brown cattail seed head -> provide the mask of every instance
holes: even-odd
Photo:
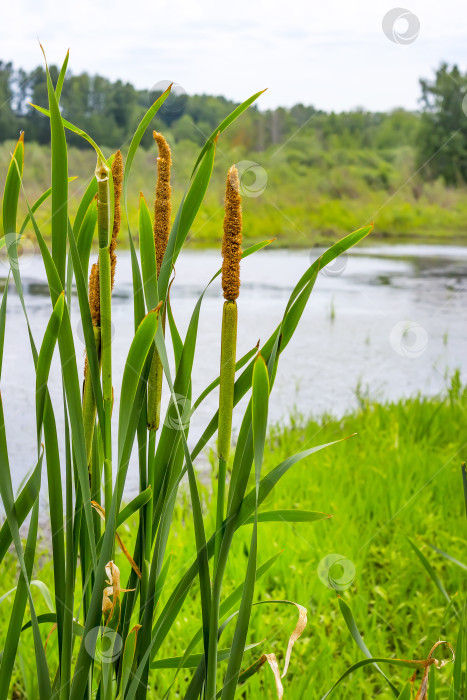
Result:
[[[238,298],[240,286],[240,262],[242,254],[241,244],[242,240],[242,217],[241,198],[239,193],[240,183],[236,166],[232,166],[228,173],[225,197],[225,212],[223,229],[224,231],[222,249],[223,262],[222,267],[222,285],[224,297],[227,301],[234,301]]]
[[[159,274],[165,252],[170,231],[171,219],[171,187],[170,183],[171,163],[171,151],[169,146],[162,134],[154,131],[153,137],[157,144],[159,152],[157,163],[157,178],[154,207],[154,234],[157,268],[157,274]]]
[[[91,269],[89,281],[89,300],[91,315],[93,326],[100,326],[100,298],[99,275],[99,268],[98,263],[94,263]]]
[[[118,234],[120,230],[121,218],[121,214],[120,205],[122,188],[123,172],[123,161],[121,152],[118,150],[115,155],[112,165],[112,173],[114,193],[114,215],[112,235],[109,248],[111,267],[111,284],[112,290],[114,285],[116,264],[116,255],[115,250],[117,243]]]

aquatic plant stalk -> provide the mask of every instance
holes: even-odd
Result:
[[[156,263],[156,279],[152,282],[157,285],[160,272],[170,232],[171,218],[171,186],[170,182],[171,164],[171,153],[169,145],[161,133],[154,131],[153,136],[158,148],[157,171],[154,206],[154,223],[153,228]],[[149,560],[153,537],[152,524],[153,515],[156,507],[156,499],[158,495],[154,492],[155,480],[156,433],[160,424],[161,399],[162,395],[163,370],[158,351],[154,348],[148,379],[147,392],[147,424],[149,433],[148,444],[148,483],[153,489],[153,501],[147,505],[146,531],[145,535],[146,545],[146,556]],[[161,317],[162,329],[165,335],[165,326],[166,310],[164,306]]]
[[[170,232],[171,218],[171,186],[170,182],[171,164],[171,153],[169,145],[161,133],[154,131],[153,137],[157,144],[159,152],[157,163],[157,176],[154,206],[154,238],[156,258],[157,276],[158,278],[165,253]],[[154,350],[148,381],[148,427],[150,431],[157,431],[160,423],[160,415],[163,373],[162,366],[157,350]],[[163,329],[165,331],[165,309],[162,317]]]
[[[106,512],[109,513],[112,496],[111,429],[112,397],[112,367],[111,344],[111,280],[112,276],[109,239],[110,221],[110,205],[109,168],[99,157],[96,170],[98,201],[97,199],[98,213],[99,273],[101,346],[102,384],[104,407],[104,418],[105,422],[103,432],[104,456],[104,483],[105,505]]]
[[[236,356],[237,332],[237,300],[240,289],[240,262],[242,254],[242,214],[239,177],[237,168],[233,165],[229,170],[226,184],[222,252],[223,257],[222,272],[222,284],[224,299],[222,322],[219,397],[218,442],[219,469],[217,506],[215,562],[217,562],[220,544],[222,523],[224,518],[224,509],[226,466],[230,454]]]
[[[92,476],[92,447],[94,432],[94,427],[96,416],[96,404],[93,391],[91,377],[90,379],[87,357],[85,359],[84,377],[83,398],[83,416],[86,445],[86,450],[90,479]],[[100,325],[93,325],[93,331],[100,368],[101,344],[101,336]],[[93,265],[91,274],[91,278],[96,275],[96,270],[98,276],[98,269],[97,265]]]
[[[116,248],[118,235],[120,230],[121,216],[120,207],[123,173],[123,161],[121,152],[117,151],[111,165],[114,196],[114,212],[112,233],[109,250],[111,274],[111,290],[114,286],[116,265]],[[93,481],[91,464],[92,450],[96,412],[96,404],[91,382],[88,371],[88,361],[85,357],[83,400],[83,414],[86,442],[86,448],[92,488],[98,486],[100,479],[100,475],[95,473]],[[89,281],[89,303],[99,366],[101,368],[101,315],[99,261],[92,265]],[[93,497],[99,499],[99,493],[93,493]]]
[[[228,172],[225,195],[222,253],[223,257],[222,272],[222,286],[225,301],[223,307],[221,339],[220,381],[219,386],[218,441],[218,485],[217,490],[214,570],[216,574],[223,532],[226,479],[226,465],[230,455],[235,373],[237,334],[237,300],[240,289],[240,262],[242,254],[242,213],[238,169],[233,165]],[[214,586],[212,595],[211,616],[206,686],[206,700],[214,700],[216,696],[218,626],[219,622],[220,584]]]

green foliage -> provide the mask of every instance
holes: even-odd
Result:
[[[298,135],[275,156],[273,147],[263,153],[248,153],[240,146],[231,149],[225,146],[217,153],[210,185],[206,193],[203,206],[193,223],[186,244],[199,247],[217,246],[221,241],[222,227],[218,212],[222,204],[224,189],[224,175],[233,161],[254,160],[266,172],[267,182],[263,195],[244,199],[249,203],[244,208],[244,238],[246,245],[276,236],[275,245],[301,247],[328,244],[365,221],[375,220],[375,235],[397,241],[427,240],[438,241],[465,240],[465,221],[467,217],[467,188],[447,188],[440,179],[434,182],[423,182],[415,177],[399,191],[415,169],[413,149],[407,147],[381,152],[375,151],[343,150],[328,152],[312,149]],[[138,213],[139,191],[143,192],[148,203],[152,200],[157,154],[138,149],[134,157],[132,176],[128,183],[128,214],[136,245],[138,240]],[[26,137],[28,170],[25,174],[25,183],[32,203],[50,186],[50,147],[30,143]],[[72,220],[77,212],[83,192],[95,167],[95,155],[90,147],[87,151],[69,148],[69,174],[76,177],[69,185],[69,209]],[[172,183],[174,195],[174,207],[179,204],[199,150],[191,140],[176,144],[168,133],[174,161]],[[37,222],[47,240],[50,236],[50,200],[46,200],[35,212]],[[5,142],[0,148],[0,186],[8,167],[11,153],[15,147],[14,142]],[[28,212],[23,196],[18,204],[21,223]],[[121,236],[120,245],[129,246],[125,236]]]
[[[356,110],[339,114],[327,113],[300,104],[288,109],[259,111],[254,104],[222,136],[223,145],[214,165],[214,176],[201,210],[190,232],[189,245],[212,246],[220,242],[221,230],[215,215],[223,198],[223,176],[233,160],[256,162],[266,189],[250,199],[245,215],[244,239],[249,243],[275,236],[279,245],[308,246],[329,243],[366,221],[376,220],[376,235],[391,236],[397,240],[464,238],[467,213],[465,178],[467,117],[464,112],[465,77],[457,70],[442,66],[434,82],[421,81],[425,109],[422,115],[398,109],[386,114]],[[199,150],[225,117],[236,108],[236,104],[221,97],[180,95],[170,98],[166,106],[150,114],[139,142],[144,147],[134,154],[135,166],[129,187],[128,213],[132,230],[138,230],[138,195],[141,190],[150,202],[156,155],[143,150],[153,148],[152,127],[163,132],[175,156],[172,183],[177,204],[181,199]],[[109,148],[120,147],[125,155],[129,141],[144,112],[162,92],[140,90],[96,76],[69,74],[64,83],[61,96],[62,117],[80,126],[95,142]],[[28,104],[47,105],[46,75],[42,68],[34,70],[22,87],[12,66],[0,66],[5,91],[12,97],[8,128],[0,128],[0,164],[2,173],[6,172],[14,143],[9,141],[25,128],[28,147],[27,191],[34,202],[50,184],[50,122]],[[80,204],[82,189],[94,164],[94,154],[79,133],[67,132],[70,174],[79,178],[69,184],[69,207],[72,214]],[[46,239],[50,234],[50,212],[45,205],[35,214]],[[255,172],[246,172],[241,182],[246,194],[255,183]],[[57,79],[58,69],[51,67],[53,81]],[[20,201],[20,212],[26,216],[25,203]]]
[[[432,179],[442,176],[446,183],[454,185],[467,181],[467,74],[463,74],[455,64],[451,69],[445,62],[437,71],[433,81],[421,80],[423,112],[418,137],[418,164]]]
[[[289,109],[280,108],[260,112],[255,108],[232,128],[228,141],[232,146],[243,145],[245,152],[262,151],[285,142],[299,130],[310,141],[319,142],[326,151],[336,148],[370,149],[393,148],[413,143],[413,135],[418,123],[417,116],[400,109],[388,114],[367,112],[360,110],[339,114],[327,114],[312,107],[299,104]],[[161,94],[162,90],[138,90],[130,84],[118,80],[113,82],[98,75],[74,75],[69,72],[61,93],[61,107],[63,117],[78,124],[99,143],[114,149],[125,143],[135,130],[142,115]],[[47,121],[43,120],[28,103],[44,106],[47,102],[47,78],[45,69],[40,66],[29,73],[0,62],[0,97],[4,106],[0,123],[0,141],[16,137],[21,128],[27,132],[29,142],[50,143],[50,129]],[[165,108],[158,113],[153,128],[170,132],[175,141],[190,141],[201,147],[206,138],[237,105],[226,98],[203,95],[190,96],[183,94],[172,94]],[[69,145],[84,149],[84,142],[74,134],[69,137]],[[143,136],[142,145],[147,148],[153,143],[149,132]],[[50,66],[52,81],[56,83],[59,73],[58,67]]]
[[[459,456],[451,458],[462,447],[467,395],[462,388],[455,397],[407,400],[387,405],[364,404],[361,409],[340,419],[325,418],[315,421],[295,415],[290,424],[271,427],[266,444],[264,474],[270,473],[278,461],[316,441],[327,443],[358,431],[357,436],[302,462],[283,476],[283,487],[269,493],[258,513],[290,507],[299,508],[316,508],[333,514],[332,519],[314,523],[262,522],[260,532],[260,565],[275,557],[258,580],[255,600],[273,600],[286,597],[303,602],[310,611],[306,631],[294,647],[289,679],[284,678],[285,697],[296,700],[322,696],[348,667],[364,657],[352,639],[339,610],[335,592],[324,586],[317,574],[318,563],[328,552],[339,552],[355,563],[355,581],[340,595],[352,609],[357,627],[372,655],[416,660],[427,656],[432,641],[447,639],[457,648],[458,618],[447,612],[444,599],[407,543],[407,533],[424,553],[452,596],[465,589],[465,571],[428,547],[432,543],[465,561],[465,547],[461,536],[465,517],[461,493],[453,500],[453,484],[459,487]],[[292,612],[272,604],[254,610],[247,644],[269,639],[264,651],[275,651],[280,659],[296,617]],[[169,653],[155,657],[162,664],[164,658],[181,657],[195,635],[198,643],[190,653],[200,653],[200,623],[197,584],[189,590],[181,612],[167,636]],[[196,555],[190,523],[191,513],[189,494],[184,486],[179,491],[167,550],[172,552],[171,572],[185,566],[189,557]],[[225,575],[221,620],[238,607],[242,576],[238,571],[246,562],[252,526],[238,529]],[[377,696],[393,697],[386,682],[371,665],[348,676],[331,697],[369,700]],[[274,700],[273,678],[264,668],[241,689],[247,699]],[[38,566],[33,576],[41,578],[53,591],[53,573],[49,539],[46,532],[38,543]],[[28,669],[18,654],[13,673],[14,686],[20,697],[38,697],[27,689]],[[152,697],[161,697],[174,678],[175,669],[153,671]],[[453,667],[434,669],[438,697],[447,698]],[[414,670],[387,665],[383,669],[400,692]],[[208,528],[214,528],[215,516],[210,485],[200,485]],[[5,591],[15,586],[14,552],[7,553],[2,578]],[[118,530],[126,545],[131,547],[137,532],[137,519],[130,520]],[[21,634],[20,655],[30,659],[33,641],[30,627]],[[191,671],[179,671],[172,691],[183,694],[191,679]],[[0,603],[0,621],[3,631],[11,615],[7,600]],[[46,653],[50,664],[58,658],[53,634]],[[32,587],[40,618],[48,607]],[[253,648],[245,653],[245,666],[254,662],[259,652]],[[229,648],[231,639],[227,627],[220,648]],[[164,607],[171,591],[169,587],[162,592],[161,603]],[[52,625],[52,621],[42,625],[44,638]],[[122,565],[122,575],[130,570],[128,565]],[[236,590],[231,608],[227,602]]]
[[[417,659],[383,658],[378,659],[372,658],[359,632],[350,608],[343,600],[339,598],[339,607],[349,630],[356,644],[367,658],[354,664],[343,673],[323,698],[328,697],[341,682],[356,670],[370,663],[374,664],[378,671],[383,674],[397,697],[410,699],[413,689],[418,688],[416,698],[436,699],[442,693],[436,690],[438,670],[452,662],[453,667],[448,677],[450,687],[449,696],[450,700],[464,696],[466,677],[464,653],[464,635],[466,603],[464,591],[460,601],[457,600],[458,592],[451,596],[447,591],[438,573],[417,544],[407,537],[407,541],[433,585],[444,600],[446,608],[443,619],[443,625],[450,629],[452,636],[457,625],[459,625],[455,644],[446,641],[446,636],[443,632],[437,636],[440,641],[433,639],[429,654]],[[383,662],[392,665],[403,665],[419,670],[409,680],[399,694],[378,665]],[[458,372],[453,377],[449,394],[449,401],[438,405],[432,416],[434,422],[438,422],[437,412],[442,412],[446,405],[450,405],[453,413],[457,413],[458,404],[465,402],[467,392],[460,386]],[[432,549],[449,561],[465,570],[465,564],[434,546],[430,545]],[[465,464],[462,463],[462,482],[465,478]],[[420,425],[416,438],[422,435]],[[447,656],[442,656],[443,647],[447,652]],[[430,484],[430,479],[425,485]],[[463,444],[459,451],[463,449]]]

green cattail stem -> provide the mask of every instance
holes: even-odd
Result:
[[[222,525],[224,518],[226,467],[230,452],[235,373],[237,330],[237,305],[235,301],[231,302],[225,301],[223,308],[221,347],[220,380],[218,430],[218,453],[219,461],[216,518],[215,551],[214,561],[216,568],[222,539]]]
[[[100,445],[99,433],[94,431],[92,446],[91,458],[89,462],[91,470],[90,476],[91,496],[91,500],[95,501],[100,504],[102,501],[101,488],[103,464],[101,456],[102,452]],[[101,519],[98,512],[93,508],[94,525],[96,544],[99,542],[101,534]]]
[[[155,348],[152,360],[148,380],[148,428],[150,432],[154,432],[158,430],[160,421],[162,386],[163,372],[161,361],[157,351]]]
[[[105,508],[106,514],[110,513],[110,509],[112,498],[112,474],[111,451],[111,431],[112,397],[111,349],[110,280],[110,264],[109,247],[99,249],[99,256],[101,300],[101,349],[102,381],[104,405],[104,432],[103,436],[104,446],[104,480]]]
[[[214,583],[212,593],[208,656],[206,674],[206,683],[205,700],[214,700],[217,696],[217,673],[219,609],[223,574],[225,570],[225,559],[222,555],[225,489],[226,467],[230,452],[235,373],[237,329],[237,307],[236,300],[239,296],[240,284],[240,269],[242,234],[242,215],[239,178],[237,168],[233,165],[228,172],[225,195],[222,253],[223,258],[222,271],[222,287],[225,301],[223,309],[221,345],[220,384],[218,423],[218,453],[219,461],[216,518],[214,573]]]
[[[98,161],[95,172],[97,183],[97,199],[98,215],[97,219],[99,248],[106,248],[109,244],[110,218],[110,198],[109,175],[109,169],[98,156]]]
[[[219,458],[218,473],[218,486],[217,495],[216,518],[215,548],[214,557],[214,570],[216,570],[218,562],[221,543],[223,535],[224,507],[225,499],[226,463],[223,459]]]
[[[148,485],[150,485],[152,489],[152,499],[148,501],[145,507],[146,513],[145,528],[145,558],[149,561],[151,557],[152,539],[152,532],[153,514],[155,506],[155,493],[154,489],[155,471],[156,434],[156,430],[150,430],[148,437]]]
[[[105,422],[103,434],[104,450],[104,473],[105,507],[106,513],[110,513],[112,490],[111,436],[112,388],[111,328],[111,265],[109,240],[110,222],[110,206],[109,169],[99,158],[96,170],[97,188],[99,259],[99,286],[101,341],[102,383],[104,406],[104,418]]]
[[[106,520],[110,511],[112,499],[112,463],[110,459],[104,459],[104,497],[106,517]],[[105,417],[110,423],[111,415],[111,411],[108,411]],[[110,454],[111,447],[110,442],[107,442],[107,450]]]
[[[147,419],[149,431],[157,431],[160,424],[161,402],[163,378],[163,367],[157,349],[154,349],[148,380],[148,387],[147,392],[148,398]],[[162,315],[162,329],[165,336],[165,329],[166,313],[165,309]]]
[[[89,373],[89,369],[86,365],[83,394],[83,417],[87,458],[88,466],[91,476],[91,463],[94,428],[96,416],[96,404],[92,386],[92,382]],[[100,359],[100,327],[93,325],[94,336],[98,358]]]
[[[103,396],[104,401],[112,401],[111,362],[111,268],[109,238],[110,224],[110,205],[109,168],[99,160],[96,170],[97,188],[99,259],[100,320],[101,332],[101,345]]]
[[[236,302],[225,301],[223,308],[221,346],[220,379],[218,433],[218,455],[220,460],[228,461],[230,451],[234,387],[236,355],[237,327],[237,306]]]
[[[94,494],[93,499],[101,503],[100,492],[100,484],[101,474],[93,474],[93,469],[98,467],[92,453],[95,421],[96,417],[96,404],[88,369],[88,362],[87,357],[85,363],[83,398],[83,416],[87,457],[90,480]],[[110,210],[109,171],[106,165],[98,159],[95,173],[98,185],[98,226],[99,250],[104,251],[98,255],[104,258],[109,237],[110,225]],[[123,171],[123,163],[121,152],[117,150],[112,165],[113,188],[114,194],[114,216],[112,232],[109,245],[111,288],[113,289],[116,265],[116,255],[115,251],[121,220],[120,211]],[[101,312],[100,265],[99,261],[92,266],[89,282],[89,302],[100,371],[102,366],[101,359]],[[107,275],[108,266],[104,260],[104,283],[108,286]],[[108,338],[110,334],[109,326],[110,315],[105,320],[106,326],[105,334]],[[106,303],[106,308],[110,307],[110,303]],[[104,291],[108,295],[108,287]],[[107,393],[112,394],[111,388]]]
[[[100,325],[101,345],[102,379],[103,397],[104,401],[112,401],[112,370],[111,347],[111,269],[110,262],[109,247],[99,248],[99,270],[100,292],[100,304],[101,326]]]

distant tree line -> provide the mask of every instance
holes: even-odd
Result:
[[[445,62],[439,68],[433,81],[421,80],[422,100],[423,111],[417,136],[417,152],[419,166],[424,168],[432,179],[442,175],[447,183],[455,185],[467,181],[467,74],[463,74],[456,65],[450,68]]]
[[[281,108],[263,111],[253,107],[235,124],[228,137],[232,145],[244,147],[248,151],[263,151],[286,143],[293,137],[302,152],[305,143],[310,145],[310,159],[317,150],[355,149],[384,150],[408,146],[415,147],[421,175],[424,179],[435,179],[442,176],[448,185],[467,181],[467,77],[457,68],[442,64],[432,81],[421,80],[421,111],[416,113],[400,109],[387,113],[374,113],[359,109],[342,113],[327,113],[299,103],[289,109]],[[63,87],[61,105],[63,116],[88,132],[97,142],[110,148],[116,148],[127,142],[145,111],[163,91],[138,90],[131,84],[85,73],[74,75],[69,73]],[[0,142],[16,138],[21,130],[26,131],[28,140],[48,145],[50,139],[49,121],[30,105],[48,106],[45,70],[41,66],[28,73],[0,60]],[[168,131],[175,141],[186,140],[201,144],[227,114],[235,107],[234,103],[221,96],[196,95],[190,96],[176,91],[167,100],[155,119],[154,128]],[[85,148],[85,141],[69,131],[67,137],[70,144],[80,148]],[[149,148],[153,139],[148,131],[142,145]],[[50,69],[53,82],[58,78],[58,68],[52,65]]]

